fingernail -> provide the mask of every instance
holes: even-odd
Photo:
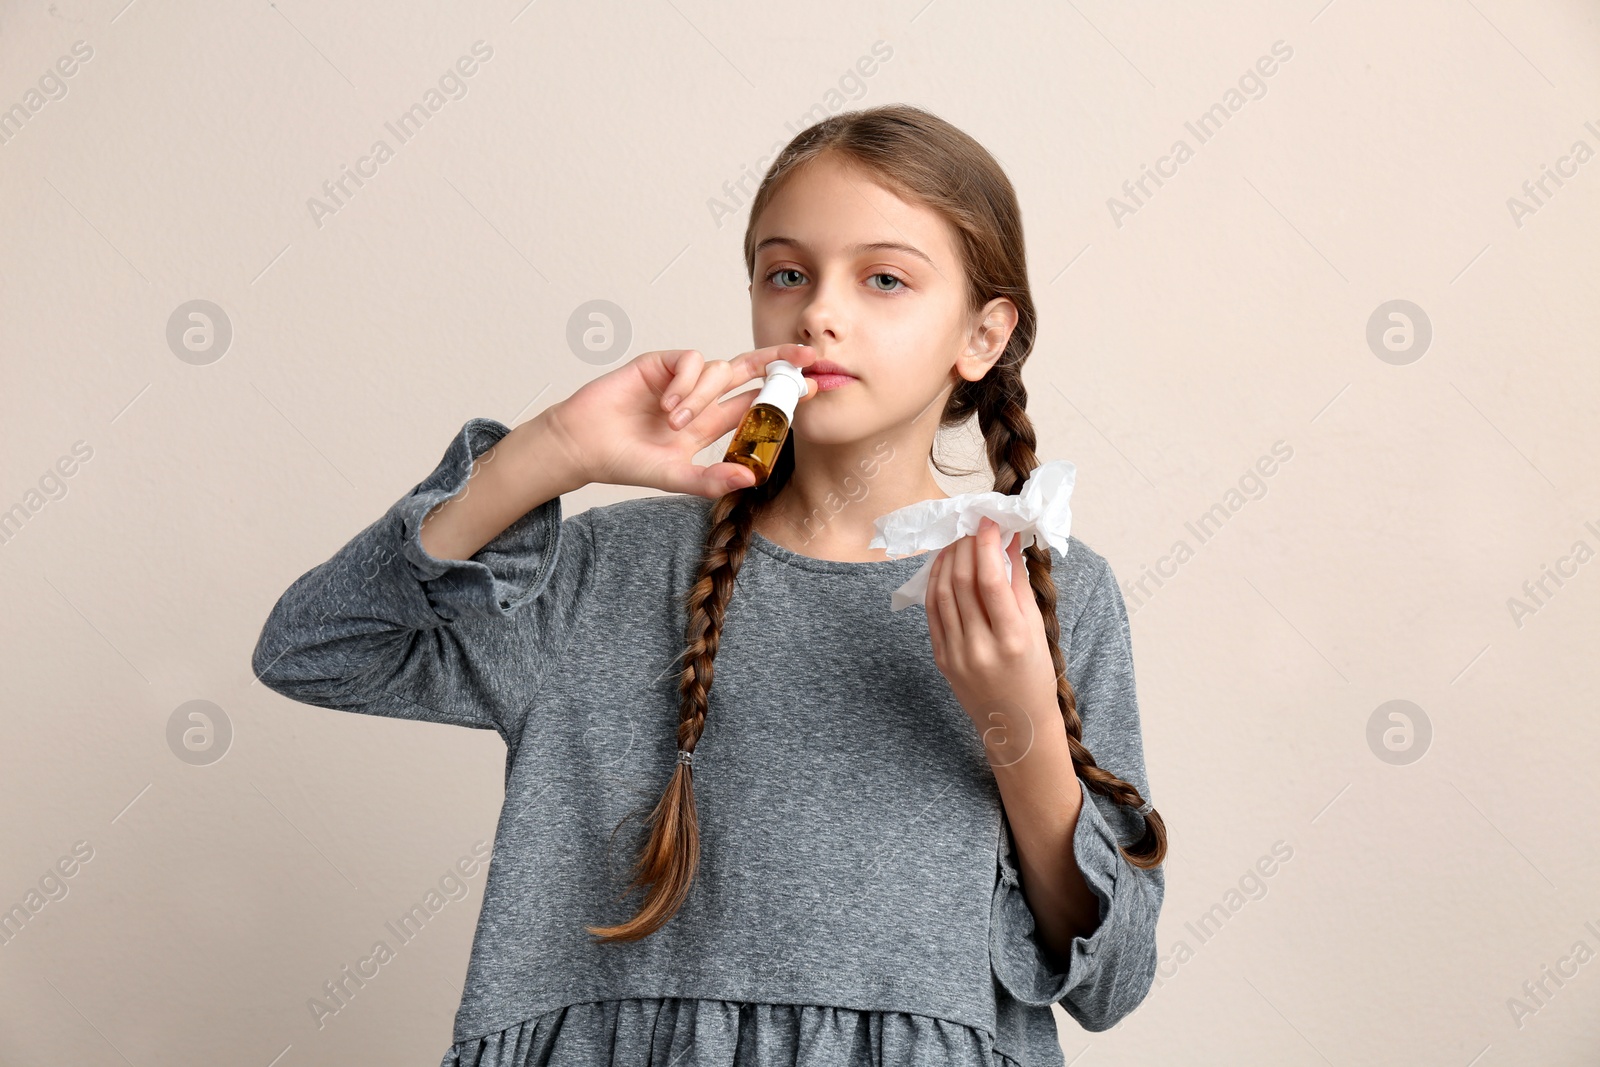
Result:
[[[676,407],[681,400],[680,394],[673,394],[666,397],[663,402],[663,406],[666,410],[670,411]]]
[[[691,412],[686,408],[680,408],[669,415],[669,424],[675,428],[681,428],[689,419]]]

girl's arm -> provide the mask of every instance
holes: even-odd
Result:
[[[1132,843],[1145,833],[1144,817],[1086,788],[1077,774],[1057,696],[1058,679],[1044,624],[1017,535],[1002,547],[997,523],[984,517],[978,531],[942,548],[931,565],[926,605],[933,656],[984,742],[1002,799],[1004,829],[991,921],[991,956],[999,982],[1020,1002],[1037,1007],[1059,1002],[1086,1030],[1106,1030],[1134,1009],[1148,992],[1158,963],[1155,931],[1164,892],[1163,868],[1136,868],[1120,853],[1119,838]],[[1098,766],[1147,795],[1129,624],[1121,592],[1107,561],[1076,539],[1057,576],[1057,612],[1062,604],[1082,604],[1062,648],[1086,747]],[[1011,557],[1009,581],[1002,566],[1002,551]]]
[[[251,663],[264,685],[299,702],[327,708],[498,730],[509,746],[517,744],[528,708],[557,652],[593,572],[592,516],[587,511],[563,522],[559,494],[584,484],[545,423],[548,411],[512,431],[492,419],[471,419],[456,434],[434,471],[328,559],[299,577],[280,597],[263,626]]]
[[[1120,852],[1120,843],[1138,840],[1143,831],[1143,817],[1073,781],[1066,788],[1082,790],[1065,858],[1054,860],[1057,852],[1035,848],[1035,858],[1050,855],[1053,861],[1072,863],[1074,880],[1080,879],[1093,895],[1094,909],[1087,917],[1075,914],[1053,925],[1077,927],[1064,952],[1045,938],[1023,885],[1022,864],[1008,832],[1000,872],[996,906],[996,969],[1003,983],[1023,1004],[1046,1005],[1058,1002],[1087,1031],[1100,1032],[1113,1026],[1142,1002],[1152,985],[1158,960],[1156,926],[1164,902],[1164,867],[1134,868]],[[1149,799],[1131,646],[1131,636],[1124,600],[1109,564],[1099,555],[1078,573],[1084,586],[1068,590],[1068,601],[1079,599],[1085,605],[1073,624],[1065,651],[1076,698],[1084,742],[1100,766],[1137,787]]]
[[[517,744],[530,707],[564,642],[595,573],[595,517],[589,510],[563,521],[560,496],[592,481],[719,497],[752,477],[737,463],[697,464],[696,454],[736,427],[758,389],[718,401],[718,397],[763,375],[774,358],[809,366],[816,356],[808,347],[786,344],[754,350],[728,361],[708,361],[694,349],[648,352],[594,380],[513,431],[490,419],[469,419],[432,473],[326,561],[297,578],[272,609],[253,653],[253,669],[264,685],[297,701],[324,707],[498,730],[511,748]]]

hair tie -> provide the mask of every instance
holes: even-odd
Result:
[[[1143,816],[1150,814],[1153,809],[1153,805],[1151,801],[1146,801],[1136,809],[1137,813]]]
[[[678,763],[689,765],[692,769],[693,750],[678,749]]]

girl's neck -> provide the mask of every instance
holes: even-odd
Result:
[[[914,481],[910,472],[895,470],[895,459],[864,465],[854,473],[838,477],[810,469],[809,478],[797,467],[778,496],[765,507],[754,528],[774,543],[806,556],[842,562],[869,562],[889,559],[882,548],[868,547],[876,532],[875,519],[903,507],[929,499],[946,499],[949,495],[936,483],[924,462]]]

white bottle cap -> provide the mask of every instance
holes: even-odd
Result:
[[[779,409],[792,422],[799,399],[809,390],[804,376],[796,366],[784,360],[773,360],[768,366],[764,383],[754,402],[769,404]]]

